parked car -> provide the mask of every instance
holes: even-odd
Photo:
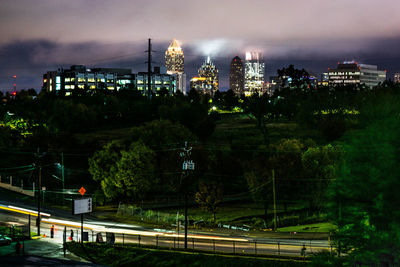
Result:
[[[0,235],[0,245],[7,245],[11,244],[12,240],[12,239],[6,236]]]

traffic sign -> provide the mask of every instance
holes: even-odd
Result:
[[[73,201],[73,213],[74,215],[79,214],[89,213],[92,212],[92,198],[85,198],[83,199],[77,199]]]
[[[84,195],[86,191],[84,187],[81,187],[79,191],[79,193],[83,196]]]

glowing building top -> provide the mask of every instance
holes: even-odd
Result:
[[[165,64],[167,69],[167,73],[170,74],[180,74],[184,73],[184,55],[183,51],[178,42],[175,38],[173,40],[169,46],[165,53]]]
[[[203,64],[199,69],[198,72],[198,76],[200,77],[193,77],[191,80],[191,87],[204,93],[213,95],[219,88],[219,77],[218,70],[211,60],[208,56],[206,60]]]
[[[254,93],[262,93],[264,89],[264,77],[265,65],[263,61],[262,54],[258,52],[246,52],[245,71],[245,85],[244,87],[245,95],[248,96]]]

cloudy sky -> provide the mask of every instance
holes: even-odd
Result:
[[[84,64],[90,66],[131,68],[134,72],[146,70],[146,48],[148,38],[152,38],[153,44],[155,65],[164,65],[164,52],[173,37],[181,41],[185,55],[185,68],[189,78],[194,75],[206,56],[210,55],[219,69],[222,87],[227,88],[230,59],[236,55],[243,57],[246,50],[262,51],[265,59],[267,76],[274,75],[277,69],[292,63],[299,68],[304,68],[318,74],[336,65],[338,61],[355,59],[360,62],[378,65],[380,69],[387,69],[389,76],[400,70],[400,0],[394,0],[245,0],[111,0],[0,0],[0,90],[9,91],[12,87],[12,76],[17,74],[17,88],[41,88],[42,73],[48,70],[54,70],[60,67],[66,68],[73,64]]]

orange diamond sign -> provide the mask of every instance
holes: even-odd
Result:
[[[83,196],[84,195],[86,191],[84,187],[81,187],[79,191],[79,193]]]

